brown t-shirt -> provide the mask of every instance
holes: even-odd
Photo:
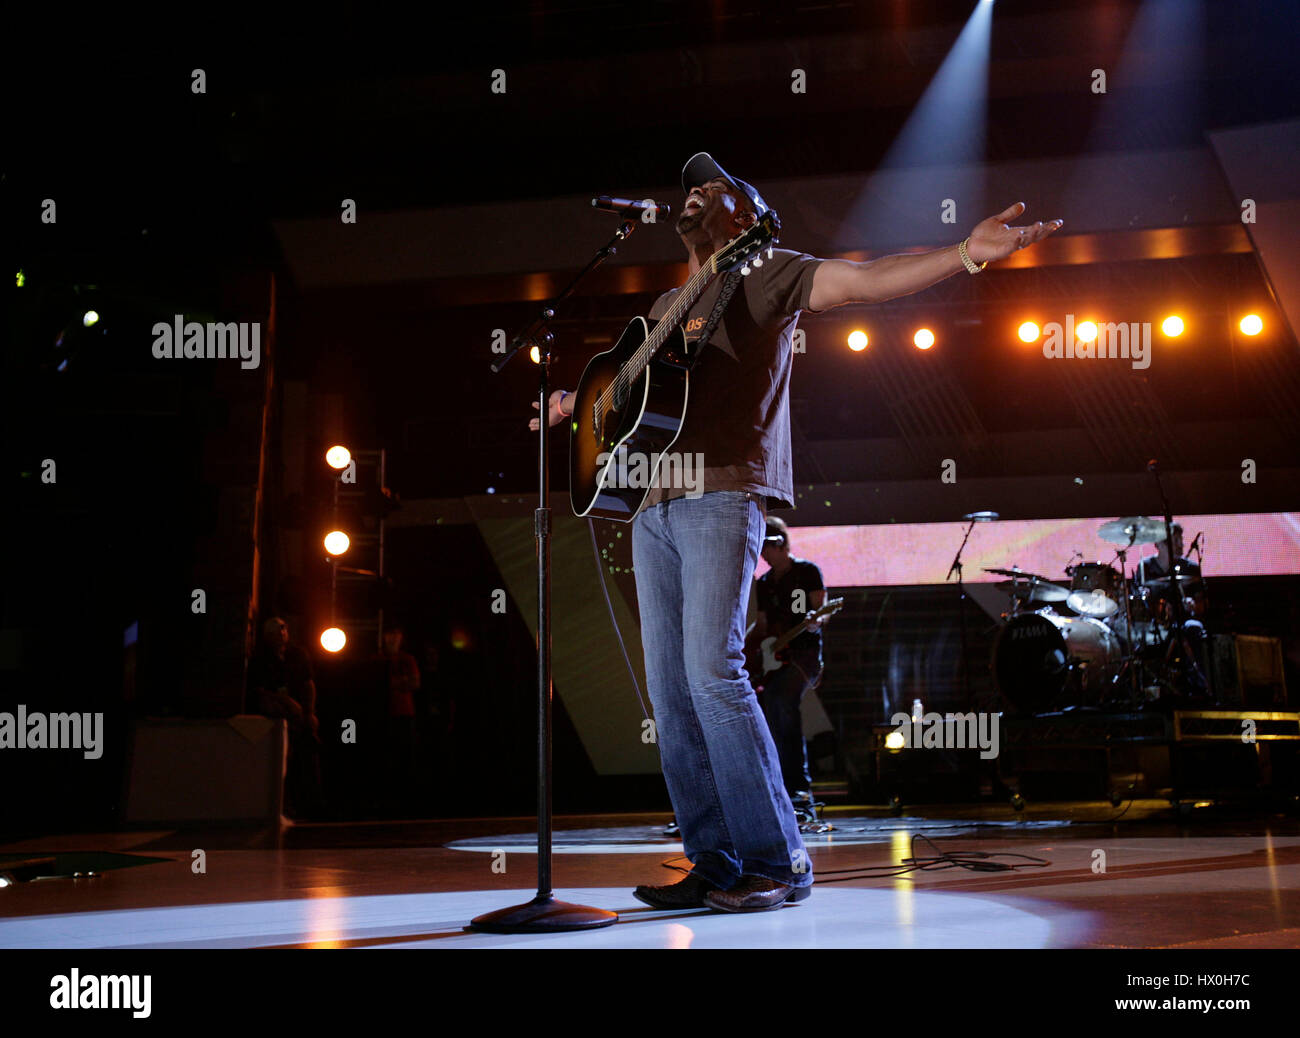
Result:
[[[804,254],[777,248],[770,259],[763,253],[763,264],[744,277],[689,376],[688,399],[682,430],[668,452],[702,457],[703,475],[698,488],[704,492],[727,490],[751,491],[765,496],[768,509],[794,507],[789,410],[789,384],[792,360],[792,339],[800,309],[808,309],[814,272],[823,260]],[[688,344],[697,341],[720,293],[723,277],[716,276],[684,320]],[[662,466],[646,498],[646,506],[688,494],[686,486],[659,488],[667,472]],[[648,317],[658,320],[672,303],[679,289],[673,289],[657,298]]]

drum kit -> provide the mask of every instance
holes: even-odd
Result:
[[[1014,568],[984,570],[1008,578],[995,585],[1011,599],[994,643],[990,670],[1000,692],[1020,713],[1037,714],[1072,709],[1134,710],[1188,702],[1205,702],[1209,696],[1203,652],[1206,597],[1198,566],[1170,575],[1153,573],[1155,559],[1142,559],[1129,575],[1126,556],[1134,546],[1161,543],[1167,538],[1166,522],[1138,516],[1106,522],[1097,535],[1117,547],[1114,563],[1080,561],[1067,566],[1060,582]]]

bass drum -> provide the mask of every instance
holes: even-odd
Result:
[[[1101,705],[1117,674],[1122,654],[1119,638],[1106,624],[1089,617],[1064,617],[1047,610],[1015,616],[999,632],[994,643],[991,667],[998,690],[1018,712],[1032,714],[1056,710],[1068,706]]]

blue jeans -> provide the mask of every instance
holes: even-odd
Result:
[[[654,711],[662,767],[686,853],[698,874],[724,890],[735,886],[742,876],[760,876],[797,887],[813,883],[811,867],[782,777],[774,742],[744,668],[743,645],[748,595],[765,530],[765,514],[759,495],[736,491],[717,491],[649,506],[633,522],[633,552],[648,689]]]

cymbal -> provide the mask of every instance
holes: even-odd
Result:
[[[1039,577],[999,582],[996,586],[998,590],[1012,597],[1019,597],[1032,602],[1053,603],[1064,601],[1068,597],[1069,589]]]
[[[1047,604],[1058,603],[1065,600],[1070,592],[1066,588],[1046,582],[1038,582],[1024,583],[1006,581],[998,584],[998,589],[1011,597],[1018,597],[1031,602],[1039,602]]]
[[[991,568],[985,567],[983,572],[988,572],[1023,580],[1045,581],[1048,579],[1043,576],[1016,569]]]
[[[1152,544],[1166,540],[1166,529],[1162,520],[1156,520],[1141,516],[1135,516],[1113,520],[1102,525],[1098,532],[1100,538],[1113,544],[1126,546],[1140,544]]]
[[[1202,583],[1204,577],[1199,573],[1194,574],[1175,574],[1174,580],[1181,587]],[[1141,586],[1151,588],[1168,587],[1170,580],[1168,574],[1157,577],[1153,577],[1141,582]]]

